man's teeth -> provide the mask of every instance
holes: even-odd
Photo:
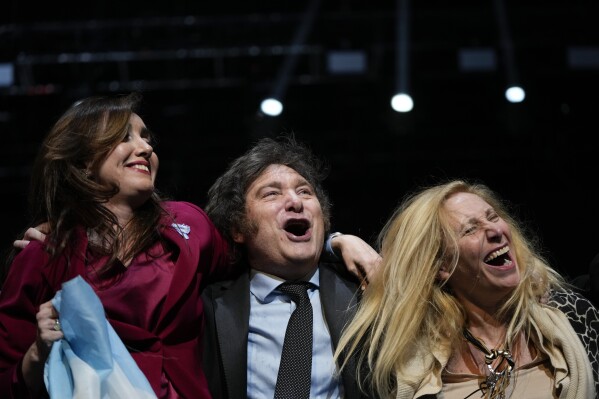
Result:
[[[132,166],[133,168],[138,169],[149,172],[149,168],[146,165],[136,164]]]
[[[509,246],[506,246],[502,248],[495,251],[488,256],[488,257],[483,261],[488,262],[496,258],[509,252]],[[507,262],[504,262],[504,264],[507,264]],[[506,258],[506,260],[508,260],[509,261],[510,260]]]

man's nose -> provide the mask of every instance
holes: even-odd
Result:
[[[297,212],[301,212],[303,209],[303,203],[301,198],[298,194],[293,191],[292,192],[288,192],[286,195],[286,210],[288,211]]]

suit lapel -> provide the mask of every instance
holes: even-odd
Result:
[[[247,396],[247,347],[249,327],[250,300],[249,275],[244,273],[230,285],[221,287],[221,295],[214,295],[214,311],[217,334],[228,393],[230,398],[242,398]]]
[[[322,304],[326,320],[331,336],[334,348],[338,345],[340,337],[345,326],[354,316],[357,303],[357,284],[345,279],[342,279],[332,268],[325,265],[320,265],[320,292]],[[342,376],[345,398],[350,399],[360,398],[359,388],[356,381],[355,362],[351,358],[343,371]]]
[[[345,325],[354,315],[356,303],[356,285],[337,276],[331,268],[326,266],[320,266],[320,282],[321,288],[320,293],[326,319],[334,346],[336,347],[338,343],[343,329]]]

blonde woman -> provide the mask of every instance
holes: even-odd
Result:
[[[337,359],[347,359],[347,354],[357,356],[361,369],[362,387],[383,398],[572,398],[589,399],[595,397],[598,377],[597,333],[599,323],[598,312],[588,301],[568,290],[564,281],[539,255],[497,197],[485,186],[455,181],[423,190],[405,200],[385,226],[379,239],[383,261],[380,275],[367,287],[355,318],[347,327],[337,350]]]

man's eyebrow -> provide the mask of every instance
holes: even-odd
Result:
[[[258,187],[256,192],[260,192],[265,189],[270,188],[281,188],[281,186],[282,186],[280,182],[275,180],[276,181],[270,181],[266,182]]]
[[[279,189],[282,187],[282,183],[280,181],[276,180],[272,180],[266,182],[258,187],[256,191],[258,193],[265,189],[270,188],[275,188]],[[293,181],[293,185],[297,187],[303,186],[307,186],[313,189],[313,186],[303,177],[298,177]]]
[[[296,186],[304,186],[304,185],[308,186],[313,187],[311,183],[306,180],[306,179],[302,177],[303,178],[299,178],[296,182]]]

